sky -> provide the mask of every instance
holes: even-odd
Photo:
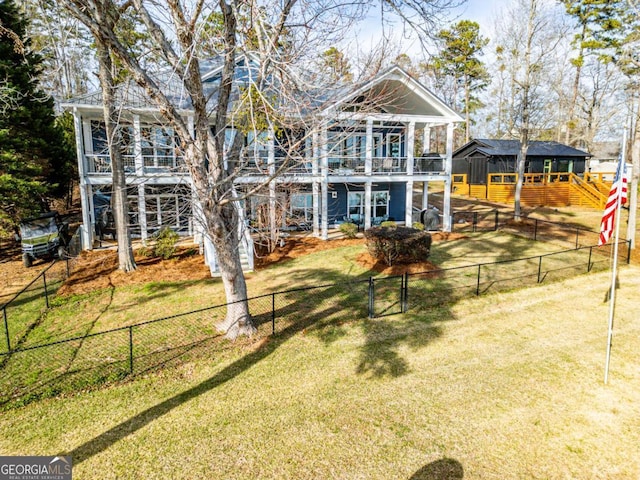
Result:
[[[494,19],[502,7],[510,3],[510,0],[468,0],[465,4],[451,13],[451,24],[464,19],[476,21],[480,25],[481,35],[491,38],[493,34]],[[379,42],[382,34],[379,17],[375,8],[367,20],[360,23],[354,31],[354,39],[348,42],[342,49],[348,51],[355,48],[366,51]],[[401,28],[398,22],[396,38],[402,45],[403,53],[407,53],[415,60],[420,60],[423,55],[421,43],[416,39],[401,38],[400,32]],[[446,28],[446,24],[440,28]]]

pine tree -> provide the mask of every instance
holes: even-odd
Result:
[[[73,153],[69,149],[61,129],[56,126],[52,99],[38,88],[38,78],[41,72],[41,58],[30,49],[30,42],[26,35],[27,21],[21,13],[13,0],[6,0],[0,3],[0,24],[3,28],[0,38],[0,80],[11,97],[0,119],[0,230],[6,232],[14,229],[20,217],[27,216],[47,208],[50,197],[63,195],[73,174]]]
[[[489,76],[484,65],[479,58],[484,48],[490,41],[480,34],[478,23],[467,20],[462,20],[449,29],[441,30],[436,37],[442,45],[438,54],[433,60],[433,67],[443,74],[454,79],[454,85],[460,85],[463,90],[463,99],[462,104],[464,109],[466,122],[465,141],[469,142],[470,134],[470,114],[481,105],[473,93],[484,89],[488,86]]]

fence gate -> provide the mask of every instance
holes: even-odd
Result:
[[[372,318],[402,313],[403,309],[405,292],[405,278],[401,275],[393,276],[381,278],[370,278],[369,295],[369,314]]]

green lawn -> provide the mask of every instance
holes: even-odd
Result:
[[[603,301],[610,279],[606,271],[512,292],[470,298],[424,312],[369,320],[337,315],[327,303],[312,322],[290,325],[271,338],[239,342],[171,368],[97,390],[44,400],[0,414],[0,451],[3,455],[68,453],[74,456],[74,478],[358,478],[393,479],[426,478],[603,478],[636,479],[640,473],[640,319],[637,314],[637,293],[640,288],[640,268],[631,266],[621,269],[609,386],[603,385],[608,307]],[[448,477],[436,476],[446,468],[453,473]]]
[[[224,303],[225,299],[221,282],[218,278],[201,281],[152,282],[144,285],[98,290],[87,294],[59,297],[52,300],[53,307],[30,331],[28,337],[21,340],[24,347],[112,329]],[[300,287],[362,279],[379,274],[366,269],[356,261],[357,255],[365,251],[365,246],[351,246],[320,252],[291,260],[247,275],[249,295],[253,296]],[[484,233],[470,233],[466,238],[434,244],[430,261],[443,268],[542,254],[562,250],[558,245],[536,242],[520,237],[499,232]],[[20,339],[44,306],[44,299],[34,302],[20,302],[8,308],[8,321],[13,345]]]
[[[1,358],[0,404],[30,401],[41,397],[71,392],[134,374],[139,375],[168,363],[182,362],[217,351],[221,346],[215,325],[224,319],[225,308],[206,308],[225,303],[219,278],[206,281],[155,282],[144,285],[102,289],[88,294],[55,297],[51,302],[52,309],[35,322],[21,348],[72,338],[76,340],[45,348],[31,349]],[[558,251],[557,246],[499,232],[475,234],[434,244],[431,261],[446,270],[434,275],[413,275],[409,282],[408,306],[411,313],[428,312],[460,299],[564,278],[587,271],[589,250],[571,251],[544,257],[542,262],[536,257],[513,261],[512,259]],[[262,336],[267,336],[273,327],[277,332],[301,329],[324,323],[330,327],[328,337],[343,334],[339,324],[349,320],[367,318],[368,278],[373,274],[355,260],[365,247],[357,245],[318,252],[261,270],[247,276],[251,296],[263,295],[288,289],[299,289],[251,300],[250,308]],[[400,279],[381,279],[375,282],[376,299],[373,306],[376,315],[392,314],[400,310]],[[164,321],[138,325],[142,322],[192,311],[196,312]],[[600,269],[608,265],[606,258],[593,268]],[[324,285],[324,287],[300,291],[304,287]],[[117,328],[104,336],[95,334]]]

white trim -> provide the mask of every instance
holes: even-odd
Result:
[[[398,81],[400,82],[419,96],[426,102],[430,104],[443,115],[439,116],[432,116],[437,121],[441,121],[445,118],[449,118],[455,122],[462,122],[463,118],[459,114],[449,107],[433,93],[398,66],[394,65],[388,70],[347,95],[341,98],[322,110],[322,114],[326,115],[333,111],[335,116],[335,111],[343,104],[355,97],[372,88],[376,85],[385,81]]]

